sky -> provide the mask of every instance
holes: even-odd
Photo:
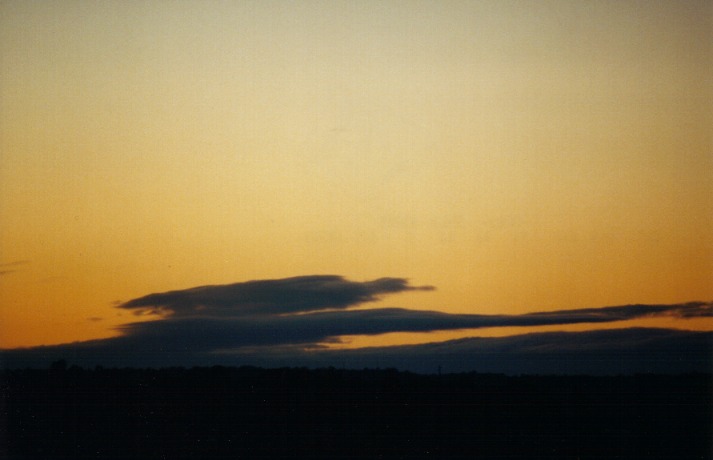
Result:
[[[162,330],[195,317],[180,317],[189,306],[215,312],[192,297],[205,286],[228,292],[220,308],[257,308],[231,296],[263,279],[293,316],[348,312],[349,319],[334,317],[308,343],[335,348],[411,344],[475,336],[504,336],[527,332],[643,327],[713,330],[709,303],[713,298],[713,4],[709,1],[515,1],[123,2],[0,2],[0,348],[35,347],[85,341],[159,337]],[[467,315],[510,318],[533,313],[640,305],[679,306],[702,301],[697,314],[682,314],[679,307],[604,323],[561,321],[537,325],[500,322],[486,329]],[[350,313],[369,310],[428,315],[421,329],[336,327],[357,318]],[[366,292],[344,304],[320,298],[324,281]],[[148,304],[169,293],[194,299],[183,304]],[[318,293],[302,284],[283,298],[280,289],[296,280],[318,283]],[[433,313],[468,320],[439,329]],[[259,323],[269,312],[236,315]],[[286,304],[305,295],[312,300],[290,310]]]

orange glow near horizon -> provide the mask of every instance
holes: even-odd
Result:
[[[0,10],[0,348],[63,343],[117,335],[116,327],[140,319],[113,306],[151,293],[252,280],[330,273],[361,281],[392,275],[438,288],[432,292],[406,292],[366,305],[477,314],[511,314],[639,303],[658,304],[713,299],[713,95],[712,11],[708,2],[521,3],[494,1],[477,2],[353,3],[348,2],[244,3],[2,2]],[[461,336],[465,332],[349,337],[351,347]],[[710,321],[641,320],[631,324],[713,329]],[[537,329],[505,328],[477,334],[519,333]]]

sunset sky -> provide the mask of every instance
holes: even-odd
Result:
[[[124,2],[118,1],[0,2],[0,348],[32,347],[123,335],[128,323],[154,321],[127,329],[140,336],[168,311],[181,321],[184,303],[168,304],[146,296],[209,286],[233,285],[253,280],[281,280],[275,288],[294,289],[291,278],[338,274],[335,278],[300,278],[363,293],[328,308],[399,309],[461,315],[509,315],[637,304],[668,305],[713,301],[713,5],[712,1],[338,1]],[[424,333],[419,329],[383,335],[350,334],[340,346],[381,345],[480,335],[505,335],[534,329],[504,322],[501,328]],[[578,330],[636,325],[713,330],[708,314],[675,314],[604,324],[549,325],[546,330]],[[202,291],[207,298],[193,305],[223,316],[224,303],[209,304],[224,292]]]

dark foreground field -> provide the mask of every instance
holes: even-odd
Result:
[[[612,377],[542,376],[511,377],[485,374],[427,376],[388,370],[378,370],[214,368],[148,370],[56,368],[52,370],[19,370],[2,372],[1,458],[55,459],[112,458],[122,459],[237,458],[447,458],[688,459],[711,459],[713,446],[712,377],[708,374],[670,376],[650,375]]]

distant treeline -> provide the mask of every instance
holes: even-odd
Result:
[[[622,459],[643,458],[710,459],[713,452],[713,378],[712,374],[607,376],[512,376],[473,373],[434,375],[421,375],[389,369],[340,370],[333,369],[229,367],[146,369],[84,369],[58,362],[46,370],[7,370],[0,372],[2,403],[0,410],[0,459],[77,459],[100,458],[122,459],[243,458],[503,458]]]

